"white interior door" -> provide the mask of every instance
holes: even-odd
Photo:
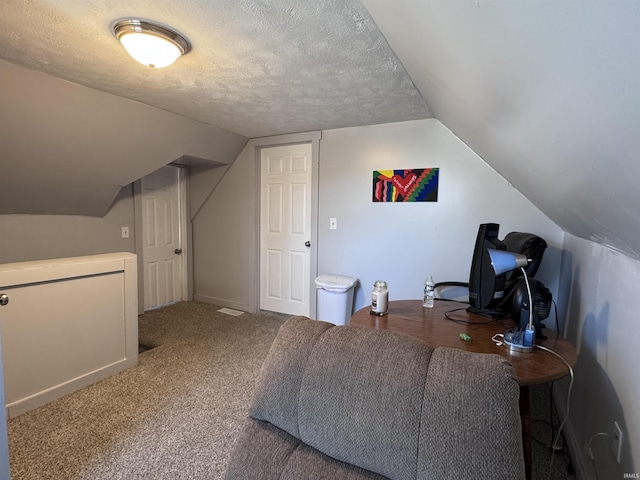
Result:
[[[141,179],[141,187],[143,226],[142,230],[144,277],[144,309],[146,310],[186,299],[186,269],[183,237],[184,207],[183,168],[173,166],[165,166]]]
[[[296,315],[309,315],[311,212],[312,144],[293,145],[261,149],[261,192],[260,309]]]

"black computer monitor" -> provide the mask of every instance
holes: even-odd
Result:
[[[495,275],[487,249],[507,250],[504,244],[498,237],[499,224],[487,223],[479,226],[473,253],[469,281],[469,312],[493,318],[507,317],[509,313],[497,309],[504,295],[505,275]]]

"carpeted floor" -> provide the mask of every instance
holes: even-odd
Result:
[[[245,415],[260,366],[279,328],[288,316],[264,312],[256,315],[245,314],[236,317],[217,312],[220,307],[194,302],[185,302],[145,313],[139,319],[139,342],[154,348],[141,352],[137,366],[9,421],[10,460],[13,480],[209,479],[221,479],[241,422]],[[536,442],[534,453],[534,479],[559,479],[574,478],[566,473],[567,456],[559,453],[555,456],[553,468],[549,469],[549,449]],[[548,395],[544,389],[535,387],[532,393],[533,419],[548,419]],[[534,423],[534,436],[544,443],[547,439],[544,422]]]
[[[217,312],[220,307],[193,302],[185,302],[145,313],[140,317],[139,336],[141,343],[156,347],[141,354],[137,366],[9,421],[10,462],[13,480],[53,479],[57,480],[88,479],[222,479],[227,458],[246,410],[260,366],[280,326],[287,316],[265,313],[235,317]]]

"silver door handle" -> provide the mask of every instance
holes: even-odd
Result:
[[[178,255],[182,253],[182,249],[180,248],[176,248],[174,251],[174,253]]]
[[[9,300],[9,298],[7,294],[0,294],[0,306],[4,306],[8,304]]]
[[[310,241],[306,241],[305,244],[306,247],[310,247],[311,245]]]

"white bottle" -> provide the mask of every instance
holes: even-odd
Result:
[[[372,291],[371,313],[377,315],[382,316],[387,314],[388,306],[388,294],[387,283],[384,281],[374,281],[374,287]]]
[[[424,286],[423,307],[431,308],[434,306],[435,290],[435,283],[432,276],[428,276],[425,282]]]

